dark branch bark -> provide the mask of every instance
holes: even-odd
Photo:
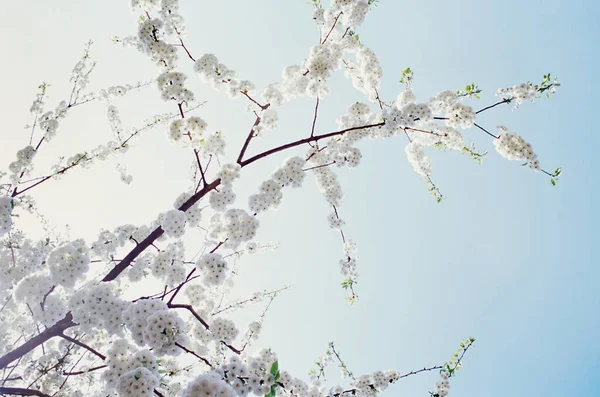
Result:
[[[313,136],[288,143],[261,153],[241,162],[240,165],[244,167],[254,162],[270,155],[293,147],[302,145],[311,142],[315,142],[319,140],[328,138],[346,133],[351,131],[375,127],[380,127],[385,125],[385,120],[379,123],[356,127],[349,128],[344,130],[332,132],[320,135]]]
[[[143,240],[126,255],[121,262],[120,262],[104,277],[102,281],[107,282],[114,280],[142,253],[158,239],[164,232],[162,228],[158,227],[147,237]],[[184,203],[179,209],[181,211],[185,211],[191,207],[204,196],[220,184],[220,179],[216,179],[215,181],[205,186]]]
[[[50,396],[38,390],[21,388],[1,387],[0,388],[0,394],[5,395],[12,395],[31,396],[50,397]]]
[[[0,368],[5,368],[13,361],[21,357],[52,338],[60,335],[67,329],[76,325],[78,325],[72,321],[72,314],[69,312],[63,319],[59,320],[56,324],[42,332],[20,346],[0,358]]]
[[[91,352],[92,353],[103,360],[106,360],[106,356],[100,353],[94,349],[82,342],[74,338],[67,336],[62,333],[57,336],[59,336],[68,341]]]

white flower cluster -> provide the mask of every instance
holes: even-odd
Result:
[[[410,103],[414,103],[416,101],[416,97],[413,92],[410,88],[409,88],[404,91],[400,92],[397,97],[396,104],[396,108],[401,109],[406,105]]]
[[[349,63],[345,73],[347,77],[351,79],[354,87],[365,94],[374,103],[377,99],[377,91],[380,86],[381,79],[383,76],[383,70],[375,53],[363,45],[356,52],[356,65]]]
[[[508,131],[506,127],[502,126],[498,126],[498,128],[501,132],[499,139],[494,140],[494,145],[497,151],[501,156],[510,160],[516,160],[525,161],[528,163],[529,167],[537,171],[540,170],[539,162],[536,154],[533,150],[531,145],[528,143],[520,136],[515,133]]]
[[[413,141],[406,146],[405,149],[409,163],[411,164],[415,172],[422,177],[425,178],[429,177],[431,174],[431,160],[426,155],[424,149],[422,145],[418,143]]]
[[[201,218],[202,209],[199,204],[199,202],[197,202],[185,211],[187,221],[187,225],[194,227],[198,226],[200,222]],[[180,209],[184,203],[193,196],[189,193],[182,193],[176,200],[174,204],[174,208]]]
[[[152,313],[147,317],[146,324],[144,331],[145,342],[151,347],[154,352],[161,355],[178,355],[181,351],[175,344],[181,344],[186,345],[188,340],[185,331],[185,323],[173,310],[162,310]]]
[[[368,105],[360,102],[356,102],[347,109],[346,113],[339,117],[336,121],[340,129],[346,129],[350,128],[364,125],[371,121],[370,113],[370,109]],[[353,141],[357,141],[359,137],[354,137]],[[367,135],[366,134],[362,134],[360,137],[361,138]],[[351,135],[356,132],[350,131]],[[344,137],[348,135],[349,134],[345,134]]]
[[[143,367],[139,367],[127,372],[120,376],[119,381],[118,392],[120,397],[150,397],[154,395],[153,390],[159,383],[159,379],[147,369]]]
[[[328,142],[327,151],[332,161],[334,161],[338,167],[346,166],[353,167],[357,167],[359,164],[362,157],[361,151],[357,148],[350,146],[350,145],[347,139],[342,139],[336,140],[332,139],[332,140]]]
[[[439,93],[433,97],[429,101],[429,105],[433,112],[444,114],[447,113],[457,104],[459,99],[457,94],[455,92],[448,90]]]
[[[235,397],[236,393],[232,387],[227,383],[216,373],[208,373],[206,374],[201,374],[189,383],[182,393],[181,397],[195,397],[199,396],[206,397]]]
[[[63,318],[68,311],[67,302],[56,292],[54,292],[47,296],[43,302],[43,311],[42,308],[42,302],[40,302],[36,305],[30,305],[34,314],[34,319],[38,320],[47,327],[50,327]]]
[[[179,7],[178,0],[162,0],[160,6],[159,12],[162,18],[165,22],[165,32],[168,34],[173,34],[181,35],[185,30],[185,22],[183,18],[179,12]]]
[[[187,218],[187,216],[185,212],[174,209],[168,211],[162,215],[161,220],[161,226],[167,236],[175,238],[181,238],[185,233],[185,229]]]
[[[22,175],[27,175],[31,168],[31,164],[32,160],[36,153],[35,148],[31,146],[27,146],[17,152],[17,160],[9,164],[9,171],[11,172],[10,179],[12,183],[16,184]]]
[[[433,112],[445,114],[446,119],[446,125],[452,128],[470,128],[475,124],[476,115],[472,108],[472,107],[459,103],[459,98],[457,94],[448,90],[439,93],[430,99],[428,103],[429,108]],[[423,121],[428,122],[433,121],[430,117],[429,119],[423,119]]]
[[[169,137],[173,142],[190,143],[192,147],[197,148],[201,147],[202,140],[205,139],[205,133],[207,129],[207,123],[202,118],[195,116],[184,119],[177,119],[171,122],[168,133],[169,133]]]
[[[122,335],[123,312],[131,303],[117,298],[108,284],[104,283],[99,284],[86,286],[75,292],[69,300],[69,305],[73,317],[73,321],[79,324],[80,329],[84,332],[89,332],[95,328],[104,329],[110,334]]]
[[[218,131],[208,136],[203,143],[202,150],[205,156],[212,155],[217,156],[224,155],[225,144],[225,140],[224,140],[220,131]]]
[[[106,111],[107,117],[111,130],[116,138],[120,137],[123,131],[122,124],[118,108],[112,104],[108,104]]]
[[[285,103],[287,100],[282,91],[282,86],[275,84],[268,84],[265,88],[262,94],[262,98],[265,102],[270,104],[272,106],[279,106]]]
[[[308,59],[302,65],[292,65],[285,67],[282,73],[283,81],[279,84],[272,84],[266,87],[262,95],[263,99],[272,105],[277,106],[299,95],[307,95],[313,97],[323,97],[328,94],[327,81],[333,71],[337,70],[343,65],[342,58],[344,51],[357,52],[357,67],[347,62],[347,75],[352,78],[356,86],[369,95],[374,101],[376,97],[375,89],[379,87],[379,81],[382,75],[381,68],[373,53],[360,44],[356,38],[347,33],[344,21],[352,25],[358,25],[368,10],[367,4],[363,1],[357,2],[353,1],[346,4],[338,4],[329,10],[317,9],[314,18],[321,31],[321,37],[322,43],[311,48]],[[338,18],[342,9],[344,10],[342,17]]]
[[[47,294],[54,285],[52,280],[48,275],[35,274],[24,278],[18,283],[14,291],[14,297],[17,302],[27,303],[33,306],[39,306],[39,304],[43,299],[44,295]]]
[[[532,84],[528,83],[524,83],[508,88],[498,89],[495,95],[504,99],[509,99],[515,102],[514,109],[518,108],[523,101],[528,100],[532,100],[537,96],[538,92],[536,88]]]
[[[126,167],[124,165],[120,164],[116,164],[115,168],[116,170],[119,174],[120,179],[124,184],[129,185],[133,180],[133,176],[128,172]]]
[[[237,356],[230,357],[229,362],[223,364],[214,371],[233,387],[238,396],[244,397],[251,393],[260,396],[268,394],[275,382],[275,378],[270,372],[271,367],[277,358],[272,351],[264,349],[259,352],[256,356],[249,357],[245,363]],[[284,379],[284,372],[281,372],[280,380]],[[291,380],[290,374],[285,374]],[[290,381],[286,386],[291,385]]]
[[[47,261],[48,266],[54,283],[69,288],[75,287],[76,280],[85,278],[85,273],[88,272],[90,260],[87,254],[88,250],[84,241],[80,239],[63,245],[52,250],[48,256]]]
[[[269,97],[275,96],[278,89],[282,95],[287,101],[297,96],[300,96],[305,94],[309,81],[305,68],[300,65],[292,65],[284,68],[282,74],[283,81],[280,86],[272,86],[268,93]]]
[[[409,103],[402,107],[403,118],[410,121],[410,125],[417,121],[421,124],[429,123],[433,121],[433,115],[431,110],[428,104],[423,104]]]
[[[440,374],[442,379],[438,382],[436,384],[436,388],[434,394],[438,397],[445,397],[448,395],[450,387],[449,380],[448,382],[449,377],[449,373],[446,371],[442,371]]]
[[[221,179],[221,184],[231,184],[235,180],[240,177],[241,166],[236,163],[229,163],[224,165],[223,165],[217,174],[217,178]]]
[[[248,204],[251,211],[255,214],[267,210],[272,207],[277,208],[281,202],[283,195],[281,189],[286,186],[298,187],[301,186],[304,179],[304,171],[302,171],[302,167],[306,162],[303,158],[296,156],[287,159],[280,168],[275,171],[272,178],[263,182],[260,186],[260,192],[256,194],[251,195],[248,200]]]
[[[340,267],[340,271],[342,275],[350,277],[353,281],[358,277],[357,270],[357,258],[346,255],[347,256],[339,261]]]
[[[133,225],[122,225],[115,228],[113,232],[106,230],[102,230],[99,234],[97,240],[92,243],[90,249],[92,254],[105,259],[109,259],[116,254],[118,248],[124,246],[127,241],[134,240],[139,243],[149,235],[151,231],[148,226],[143,226],[137,227]]]
[[[17,233],[12,233],[9,239],[4,239],[5,245],[11,244],[13,249],[0,249],[0,291],[9,291],[12,286],[20,282],[22,279],[35,273],[42,267],[45,259],[51,248],[46,240],[34,242],[28,239],[23,238],[23,236]]]
[[[148,273],[147,269],[149,269],[154,259],[154,254],[148,252],[138,257],[132,265],[128,267],[127,276],[130,281],[135,282],[141,281]]]
[[[49,111],[38,118],[38,125],[40,129],[44,132],[44,137],[46,141],[52,139],[56,134],[59,125],[58,121],[59,115],[54,115],[53,111]]]
[[[0,237],[9,232],[12,226],[12,220],[13,198],[6,196],[2,196],[0,199]]]
[[[194,101],[194,95],[192,91],[184,87],[184,83],[187,77],[184,73],[178,72],[165,72],[160,75],[156,79],[159,91],[160,91],[162,99],[166,101],[173,100],[179,103],[185,102],[188,103]]]
[[[259,225],[259,221],[242,209],[230,209],[222,214],[218,213],[213,216],[211,221],[209,237],[214,240],[224,242],[223,247],[235,249],[242,243],[249,241],[255,237]]]
[[[108,100],[111,98],[121,97],[125,96],[128,91],[137,86],[126,85],[128,86],[117,85],[119,86],[112,86],[107,89],[101,89],[97,95],[101,98]]]
[[[107,353],[107,360],[108,370],[103,372],[102,377],[105,383],[107,391],[118,390],[119,396],[136,397],[149,396],[153,394],[153,389],[158,385],[160,378],[159,367],[157,363],[157,359],[153,352],[146,349],[136,352],[134,347],[129,344],[124,339],[120,339],[113,342],[110,349]]]
[[[262,110],[260,114],[260,123],[254,127],[255,134],[259,134],[265,131],[271,130],[277,127],[278,118],[278,114],[276,110],[271,107]]]
[[[343,197],[342,189],[336,174],[328,167],[321,167],[313,170],[314,173],[317,179],[317,183],[319,187],[321,192],[329,204],[339,206]]]
[[[332,0],[328,10],[317,9],[317,12],[322,15],[323,21],[325,25],[323,29],[324,33],[327,33],[327,29],[331,29],[331,26],[336,18],[340,15],[341,19],[337,22],[354,29],[363,23],[366,16],[370,9],[368,1],[364,0]]]
[[[227,206],[234,203],[236,196],[233,190],[231,183],[225,183],[220,186],[218,191],[215,190],[210,193],[209,200],[212,209],[216,211],[221,212],[225,211]]]
[[[200,257],[196,263],[196,267],[200,273],[204,275],[203,282],[209,286],[222,284],[226,277],[227,263],[220,254],[214,253],[207,253]]]
[[[305,175],[304,171],[302,171],[302,168],[306,162],[302,157],[296,156],[285,160],[282,166],[273,173],[272,179],[283,187],[299,187],[302,185]]]
[[[46,92],[47,86],[47,84],[43,84],[39,86],[40,91],[38,93],[30,108],[30,113],[35,116],[39,115],[43,112],[44,102],[44,97]]]
[[[162,20],[158,18],[144,20],[139,26],[138,31],[138,39],[140,44],[138,48],[149,56],[155,63],[158,66],[164,70],[168,71],[174,69],[177,59],[177,52],[174,46],[169,44],[164,41],[162,31],[164,24]]]
[[[23,372],[20,374],[22,382],[29,384],[35,384],[35,388],[40,390],[40,393],[47,393],[56,388],[57,385],[61,383],[61,375],[63,371],[68,370],[68,366],[72,364],[70,357],[64,357],[64,353],[55,350],[45,349],[47,351],[34,359],[30,355],[28,358],[28,363],[22,363]]]
[[[236,72],[230,69],[224,64],[219,62],[218,58],[213,54],[204,54],[201,58],[197,60],[194,66],[194,70],[198,73],[203,81],[212,85],[214,89],[226,89],[228,93],[231,97],[237,97],[242,92],[247,93],[253,91],[255,86],[251,81],[245,80],[240,80],[235,78]]]
[[[215,318],[210,326],[210,331],[214,340],[220,341],[224,341],[226,343],[230,343],[236,338],[239,333],[239,331],[232,320],[223,318]]]
[[[258,194],[254,194],[249,197],[249,207],[250,211],[256,214],[262,211],[265,211],[271,207],[276,208],[278,207],[283,196],[282,191],[281,193],[282,186],[274,180],[270,179],[262,183],[260,187],[260,191]]]
[[[342,56],[341,46],[328,43],[324,45],[313,46],[310,50],[309,57],[305,63],[305,67],[308,71],[308,82],[306,94],[311,97],[325,97],[328,93],[327,81],[333,71],[337,68]]]
[[[389,385],[395,382],[399,379],[399,375],[397,371],[390,370],[388,371],[376,371],[371,374],[363,374],[355,380],[351,382],[352,386],[357,389],[359,395],[365,396],[374,395],[378,392],[381,392],[387,389]]]
[[[245,336],[246,339],[249,340],[253,339],[254,340],[258,339],[260,333],[262,329],[262,321],[255,321],[248,324]]]
[[[184,281],[186,274],[186,270],[183,264],[183,260],[185,255],[185,250],[182,240],[178,240],[168,245],[166,249],[160,251],[153,259],[150,267],[152,271],[152,275],[163,281],[166,285],[173,286],[177,285]]]
[[[443,135],[440,137],[440,141],[447,147],[451,149],[460,151],[465,147],[465,143],[464,138],[461,133],[454,129],[449,127],[443,127],[439,129],[439,133]]]
[[[357,269],[358,255],[355,243],[350,240],[345,240],[343,248],[343,258],[339,261],[340,269],[340,273],[345,277],[351,281],[355,283],[358,277]],[[345,289],[348,288],[344,286]]]
[[[143,300],[139,300],[133,303],[124,311],[122,315],[124,323],[129,330],[133,341],[140,346],[145,346],[146,342],[146,328],[148,323],[147,321],[149,316],[160,311],[168,310],[166,303],[159,300],[145,299]]]
[[[414,104],[416,98],[410,89],[399,94],[396,105],[402,112],[401,119],[399,125],[402,127],[410,127],[418,124],[421,130],[432,132],[428,133],[421,131],[405,131],[416,145],[430,146],[440,142],[452,150],[462,150],[464,146],[464,139],[461,133],[449,125],[466,127],[471,126],[474,121],[474,115],[471,108],[463,106],[458,102],[459,98],[456,93],[449,91],[444,91],[439,93],[433,97],[425,104]],[[446,126],[440,126],[434,123],[433,112],[441,114],[446,114],[449,119]],[[421,165],[417,168],[422,169]]]
[[[447,119],[446,121],[446,125],[453,128],[469,128],[473,126],[475,122],[476,116],[475,112],[473,111],[472,107],[458,103],[456,103],[449,109],[446,115]]]
[[[333,213],[329,214],[327,220],[328,218],[329,226],[332,228],[338,230],[343,226],[345,222],[341,219],[338,216],[334,211]]]

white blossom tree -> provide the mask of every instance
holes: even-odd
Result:
[[[202,54],[186,46],[185,21],[176,0],[132,0],[131,6],[137,21],[137,33],[114,40],[142,53],[157,67],[154,81],[111,86],[96,92],[87,89],[94,67],[90,42],[73,70],[67,99],[52,104],[46,98],[50,85],[42,83],[30,109],[32,118],[29,138],[0,175],[0,319],[0,395],[75,396],[202,396],[291,395],[318,397],[376,395],[404,377],[437,370],[441,378],[430,394],[444,397],[474,338],[466,338],[449,361],[406,372],[383,370],[355,376],[332,343],[316,364],[308,381],[287,372],[274,351],[249,349],[259,335],[270,304],[286,287],[261,291],[241,300],[226,300],[236,284],[236,259],[276,248],[273,244],[255,240],[262,214],[277,209],[286,193],[315,179],[326,205],[332,208],[327,222],[339,235],[344,252],[338,264],[321,264],[341,267],[340,281],[350,304],[357,302],[359,294],[357,249],[343,229],[352,218],[342,213],[342,190],[337,170],[360,166],[362,140],[405,140],[405,156],[436,201],[442,201],[442,193],[434,181],[428,151],[439,150],[462,153],[480,163],[485,153],[466,142],[462,132],[470,128],[490,137],[497,154],[509,160],[517,160],[555,184],[562,170],[545,168],[528,142],[505,126],[491,127],[478,124],[478,115],[500,106],[518,106],[553,93],[560,84],[548,73],[538,84],[524,83],[496,91],[495,99],[485,95],[474,82],[459,90],[445,90],[432,97],[418,99],[413,90],[413,71],[407,67],[398,77],[403,87],[394,99],[379,96],[383,71],[378,57],[368,46],[369,38],[359,38],[360,26],[377,2],[373,0],[332,0],[329,5],[312,0],[318,41],[297,64],[287,66],[273,83],[261,88],[242,78],[215,54]],[[154,129],[192,161],[189,188],[173,196],[173,205],[159,214],[149,214],[147,225],[124,224],[109,231],[99,224],[96,238],[89,241],[52,230],[35,206],[37,188],[106,160],[128,155],[127,150]],[[93,102],[104,102],[111,136],[95,148],[73,154],[59,153],[60,162],[44,170],[36,164],[37,153],[46,149],[74,111]],[[202,83],[245,103],[254,120],[232,158],[224,149],[238,142],[202,117],[203,104],[181,70],[191,67]],[[252,147],[279,128],[279,110],[301,97],[309,97],[315,105],[306,134],[258,151]],[[330,79],[336,72],[344,75],[365,101],[347,104],[347,111],[336,119],[337,129],[323,132],[318,128],[319,110],[329,96]],[[171,113],[157,114],[133,129],[124,128],[117,102],[142,91],[148,101],[165,101]],[[245,200],[236,199],[236,183],[249,175],[254,164],[277,156],[282,162]],[[231,312],[262,302],[266,306],[255,320],[243,325],[231,319]],[[335,386],[324,380],[326,366],[335,361],[349,381]],[[123,165],[116,165],[123,183],[130,184],[133,177]],[[38,232],[29,229],[28,217],[38,221]],[[480,95],[490,102],[473,107]]]

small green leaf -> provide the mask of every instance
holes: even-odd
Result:
[[[553,179],[552,177],[551,182],[554,187],[556,184],[556,182],[554,178]]]
[[[271,375],[276,376],[279,371],[278,366],[278,361],[275,361],[272,365],[270,371]]]

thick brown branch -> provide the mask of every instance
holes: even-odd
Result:
[[[385,121],[383,121],[378,123],[355,127],[350,128],[343,130],[328,133],[314,136],[302,139],[286,144],[280,146],[266,151],[252,157],[239,163],[243,167],[244,167],[254,162],[270,155],[293,147],[302,145],[311,142],[315,142],[319,140],[328,138],[346,133],[354,130],[358,130],[376,127],[380,127],[385,125]]]
[[[164,232],[162,228],[160,227],[151,232],[150,235],[143,240],[137,245],[104,277],[102,281],[107,282],[114,280],[142,253],[158,239]],[[178,209],[185,212],[204,196],[215,188],[220,184],[220,179],[216,179],[211,183],[205,186],[191,197]]]
[[[43,393],[42,392],[38,390],[22,388],[0,387],[0,395],[13,395],[30,396],[51,397],[47,394]]]
[[[52,338],[60,335],[67,329],[76,325],[78,325],[72,321],[72,314],[69,312],[63,319],[59,320],[56,324],[42,332],[20,346],[0,358],[0,368],[5,368],[13,361],[21,357]]]

